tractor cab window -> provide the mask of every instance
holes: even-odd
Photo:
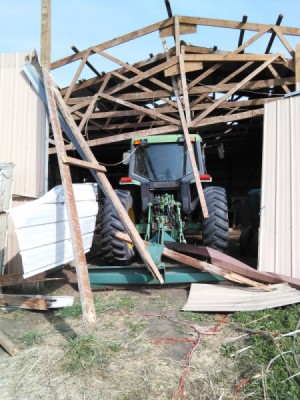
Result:
[[[138,147],[135,154],[135,163],[134,172],[138,175],[142,176],[152,181],[175,181],[191,173],[192,169],[190,160],[186,146],[184,143],[156,143],[154,144],[147,144]]]

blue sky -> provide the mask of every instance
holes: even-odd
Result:
[[[52,0],[52,62],[73,53],[70,48],[73,44],[81,50],[143,27],[167,18],[167,13],[163,0],[104,0]],[[300,27],[300,0],[170,0],[172,9],[174,15],[181,15],[224,19],[239,20],[246,14],[249,22],[268,23],[275,23],[279,13],[285,14],[281,25]],[[0,0],[0,52],[6,52],[29,51],[35,49],[39,52],[40,46],[40,20],[41,0]],[[231,50],[237,45],[239,33],[237,30],[198,27],[198,33],[194,35],[185,35],[182,39],[195,45],[211,47],[217,45],[220,49]],[[158,34],[152,34],[112,49],[108,52],[127,62],[132,62],[148,58],[149,52],[157,53],[162,51],[162,46]],[[69,85],[77,65],[74,63],[68,67],[58,69],[53,73],[60,85]],[[115,69],[116,65],[106,62],[99,56],[93,56],[92,61],[100,71],[105,71]],[[266,46],[267,38],[252,47],[249,51],[264,52]],[[273,45],[272,52],[284,53],[284,49],[277,40]],[[287,37],[293,47],[300,42],[300,38]],[[88,69],[83,71],[83,77],[88,78],[90,74]],[[255,34],[248,32],[245,39]],[[170,47],[173,42],[169,41]]]

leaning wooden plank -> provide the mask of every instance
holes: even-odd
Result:
[[[179,114],[184,135],[188,152],[190,158],[193,174],[195,181],[202,212],[204,218],[208,218],[209,216],[206,201],[203,190],[199,175],[198,168],[194,152],[194,149],[191,140],[184,112],[183,107],[181,103],[180,96],[177,83],[175,77],[171,77],[172,84],[177,103],[178,109]],[[162,39],[164,49],[167,60],[169,57],[169,53],[166,41],[165,39]]]
[[[15,295],[3,294],[1,295],[0,296],[0,307],[14,307],[24,309],[43,310],[47,310],[48,308],[47,300],[45,298],[31,297],[19,295]]]
[[[19,352],[17,347],[12,341],[4,332],[0,330],[0,345],[6,350],[8,354],[12,356]]]
[[[226,20],[217,19],[209,18],[201,18],[195,17],[179,16],[180,23],[181,22],[206,26],[211,26],[225,28],[238,29],[242,29],[252,31],[259,31],[266,30],[272,32],[273,24],[263,24],[247,22],[242,24],[240,21]],[[300,29],[291,27],[282,26],[281,31],[283,34],[295,36],[300,36]]]
[[[124,43],[128,41],[145,35],[153,32],[157,30],[161,29],[170,24],[169,19],[167,19],[137,30],[113,39],[93,47],[97,48],[99,50],[104,50],[118,45]],[[86,50],[80,51],[76,54],[72,55],[56,61],[51,64],[51,69],[54,69],[66,64],[73,62],[83,57],[87,49]]]
[[[244,284],[264,290],[269,291],[270,289],[267,285],[259,283],[253,280],[244,277],[238,274],[228,271],[224,270],[221,268],[211,264],[177,252],[164,247],[162,253],[165,256],[171,259],[179,262],[218,276],[221,276],[228,280],[242,284]],[[126,242],[133,243],[128,235],[121,232],[117,232],[116,235],[117,238]]]
[[[75,263],[76,271],[81,303],[84,322],[88,324],[96,323],[96,313],[89,278],[83,242],[79,222],[74,195],[70,170],[69,166],[63,163],[62,159],[66,154],[64,147],[64,142],[59,120],[58,111],[56,105],[52,86],[49,73],[45,70],[43,70],[44,83],[51,123],[57,150],[58,157],[58,161],[67,210],[69,224],[70,228],[72,245]]]
[[[102,173],[97,172],[97,177],[104,192],[114,206],[120,218],[124,224],[132,239],[140,255],[158,282],[162,284],[164,281],[157,267],[153,261],[148,251],[130,218],[112,187],[106,176]],[[68,125],[87,161],[97,165],[97,160],[82,135],[72,117],[67,106],[64,102],[57,88],[53,86],[58,106]]]
[[[193,120],[191,125],[194,127],[195,126],[215,109],[228,98],[238,90],[241,88],[255,76],[259,73],[275,60],[280,55],[276,54],[272,56],[271,56],[268,61],[265,61],[262,65],[257,68],[251,73],[241,81],[233,88],[228,92],[224,95],[217,101],[213,104],[199,116]]]

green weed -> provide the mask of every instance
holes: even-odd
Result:
[[[83,371],[90,370],[97,366],[99,367],[105,365],[107,361],[107,358],[105,352],[101,347],[98,341],[92,336],[88,335],[89,336],[79,336],[74,338],[70,338],[65,346],[65,351],[66,351],[63,364],[66,370],[73,373]]]
[[[37,330],[31,330],[27,332],[19,339],[27,346],[30,347],[34,345],[43,343],[45,339],[46,334]]]

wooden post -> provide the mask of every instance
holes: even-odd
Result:
[[[41,64],[45,69],[50,70],[51,48],[51,0],[41,0]]]
[[[64,147],[64,143],[61,128],[60,126],[58,113],[52,88],[48,73],[44,68],[43,72],[44,82],[51,122],[56,145],[59,166],[66,204],[72,243],[74,257],[82,310],[84,322],[89,324],[96,322],[96,316],[92,293],[90,285],[83,243],[80,228],[74,195],[70,171],[70,167],[63,162],[64,157],[67,157]]]
[[[296,90],[300,90],[300,44],[298,44],[296,45],[295,60],[295,80]]]
[[[192,145],[186,120],[182,104],[181,103],[180,96],[177,83],[175,77],[172,75],[171,79],[174,92],[176,99],[181,122],[184,135],[191,163],[193,174],[194,176],[201,207],[204,218],[208,218],[209,216],[206,202],[202,186],[199,175],[198,168],[194,152],[193,145]],[[167,46],[166,41],[163,37],[162,41],[167,60],[169,57],[169,52]]]

